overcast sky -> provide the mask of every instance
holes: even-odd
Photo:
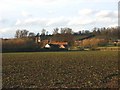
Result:
[[[113,27],[118,25],[118,1],[120,0],[0,0],[0,33],[2,34],[1,37],[5,38],[9,38],[14,37],[16,29],[26,29],[32,32],[36,32],[34,33],[40,32],[43,28],[47,30],[50,33],[52,33],[53,29],[57,27],[59,28],[68,27],[72,28],[75,32],[79,31],[84,29],[91,30],[95,27]]]

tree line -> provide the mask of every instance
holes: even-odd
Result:
[[[22,30],[18,29],[17,31],[16,29],[15,37],[18,38],[32,37],[36,36],[38,33],[36,34],[33,32],[29,32],[28,30],[24,29]],[[52,35],[61,34],[73,34],[73,32],[71,28],[61,28],[60,33],[59,32],[59,28],[55,28],[54,30],[53,28],[53,32]],[[41,31],[41,35],[50,35],[46,29],[42,29]]]
[[[87,35],[91,34],[102,37],[102,38],[109,39],[120,39],[120,27],[116,27],[106,28],[105,27],[101,28],[95,28],[97,27],[93,28],[92,30],[84,30],[76,32],[75,32],[70,28],[59,28],[61,29],[57,28],[54,28],[52,34],[48,34],[50,33],[45,29],[43,29],[42,28],[41,33],[42,36],[55,35],[60,35],[65,34],[63,35],[67,34],[70,35],[68,34],[75,35]],[[25,29],[23,30],[18,30],[20,29],[16,30],[15,37],[18,38],[33,37],[37,35],[39,33],[35,34],[34,32],[29,32],[29,31]]]
[[[3,52],[16,51],[43,51],[41,50],[45,51],[40,47],[40,45],[45,42],[43,42],[40,44],[35,43],[35,37],[40,35],[44,40],[47,39],[51,40],[56,41],[68,42],[69,47],[74,47],[72,46],[79,47],[91,47],[89,48],[97,47],[99,44],[99,46],[103,46],[107,45],[107,44],[109,40],[113,40],[120,39],[120,27],[108,28],[102,27],[104,28],[92,28],[94,29],[90,31],[88,30],[84,30],[76,32],[75,32],[70,28],[54,28],[52,34],[49,34],[47,30],[46,29],[42,29],[40,33],[39,31],[36,35],[34,32],[28,32],[30,31],[25,29],[23,30],[19,30],[21,29],[16,30],[15,37],[14,39],[8,39],[10,40],[3,39],[2,42],[2,46]],[[79,40],[82,41],[82,43],[80,42],[79,44]],[[78,42],[75,41],[77,41],[78,39]]]

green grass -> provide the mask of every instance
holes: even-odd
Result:
[[[66,87],[71,88],[75,87],[84,88],[99,88],[114,87],[118,87],[117,81],[118,67],[118,52],[114,51],[82,51],[80,52],[48,52],[28,53],[4,53],[3,56],[3,75],[3,87],[6,88],[14,87],[15,88],[46,88],[44,87],[53,88],[64,88]],[[108,77],[111,75],[113,75],[113,77]],[[113,82],[111,81],[112,79],[113,81]],[[114,82],[115,80],[115,84]]]

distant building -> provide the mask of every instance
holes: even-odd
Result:
[[[35,41],[36,43],[40,43],[41,41],[41,39],[39,33],[35,36]]]
[[[47,45],[46,43],[45,48],[51,48],[51,47],[48,43]]]
[[[118,39],[113,42],[115,46],[120,46],[120,39]]]
[[[53,49],[57,50],[57,49],[61,50],[59,49],[63,50],[61,49],[66,49],[67,51],[68,47],[68,43],[66,42],[60,42],[52,41],[48,43],[47,43],[44,48]]]
[[[43,37],[39,35],[39,32],[35,37],[35,42],[39,44],[41,48],[49,49],[54,50],[68,50],[68,42],[65,42],[55,41],[51,39],[43,38]]]

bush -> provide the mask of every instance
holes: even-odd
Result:
[[[82,41],[81,46],[87,48],[95,49],[99,46],[104,46],[108,44],[109,43],[105,40],[103,39],[94,38],[90,39],[87,39]]]
[[[39,46],[35,43],[33,39],[29,38],[21,38],[17,39],[14,39],[2,40],[2,51],[5,52],[18,51],[33,51],[39,49]]]

